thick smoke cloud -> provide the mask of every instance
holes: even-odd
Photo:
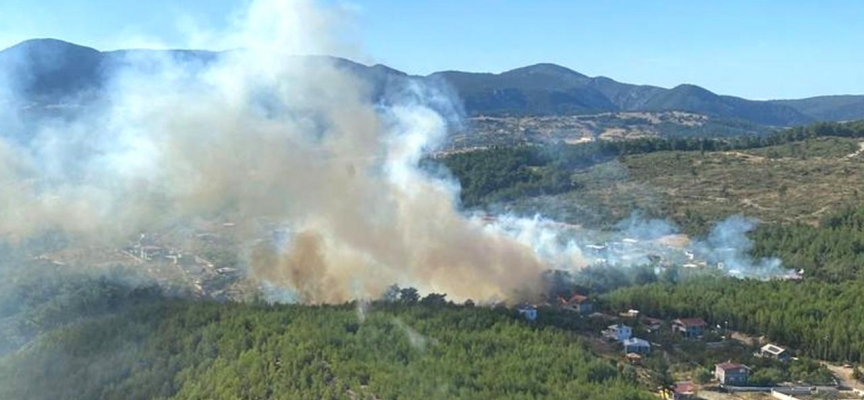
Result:
[[[510,298],[520,291],[537,291],[542,264],[529,246],[462,216],[454,206],[457,192],[451,182],[434,179],[416,167],[422,156],[445,137],[452,116],[444,115],[440,91],[409,85],[390,105],[373,104],[368,87],[327,58],[295,56],[331,51],[336,40],[327,34],[332,17],[309,2],[258,0],[234,23],[235,29],[217,38],[238,49],[209,64],[187,64],[157,53],[133,53],[107,84],[105,106],[91,108],[72,122],[45,122],[27,145],[0,141],[1,236],[14,242],[49,232],[62,232],[82,242],[121,243],[141,231],[155,230],[197,219],[232,219],[248,248],[246,260],[250,277],[292,291],[300,301],[335,302],[378,295],[392,282],[447,293],[453,298]],[[280,241],[262,240],[265,223],[278,224],[289,232]]]
[[[480,216],[467,217],[458,210],[458,184],[417,167],[422,157],[435,149],[460,120],[459,104],[447,89],[426,81],[411,81],[374,102],[373,88],[331,58],[298,55],[342,53],[353,45],[339,37],[340,12],[319,9],[310,1],[255,0],[226,33],[200,32],[194,36],[202,44],[233,49],[208,62],[180,57],[175,53],[131,52],[111,72],[100,99],[74,111],[75,118],[44,118],[24,141],[15,139],[22,128],[16,113],[0,114],[0,239],[19,245],[46,233],[59,232],[79,246],[90,244],[121,246],[142,232],[156,232],[202,221],[235,222],[245,273],[273,300],[319,303],[378,297],[391,284],[416,287],[422,292],[447,293],[449,298],[486,300],[532,298],[542,293],[542,273],[548,269],[572,270],[592,264],[643,265],[651,262],[650,253],[664,247],[676,231],[664,222],[633,220],[621,223],[618,236],[585,231],[542,218],[501,217],[492,224]],[[744,234],[731,223],[698,248],[712,254]],[[14,86],[0,77],[0,104],[19,104]],[[591,244],[621,241],[624,235],[656,247]],[[748,265],[745,253],[738,252],[726,264],[740,270]]]

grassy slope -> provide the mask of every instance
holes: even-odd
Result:
[[[626,157],[598,165],[574,175],[575,181],[583,185],[582,189],[558,195],[521,200],[509,206],[519,210],[538,209],[571,220],[580,220],[591,225],[622,219],[638,208],[649,216],[668,217],[697,231],[710,221],[736,214],[742,214],[760,219],[764,222],[815,222],[824,213],[858,201],[858,189],[864,185],[864,155],[848,157],[860,148],[854,139],[832,137],[738,152],[661,152]]]

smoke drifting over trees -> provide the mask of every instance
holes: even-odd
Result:
[[[459,101],[445,88],[409,80],[378,103],[369,99],[372,88],[329,58],[297,55],[327,53],[351,46],[337,39],[339,10],[317,9],[311,1],[256,0],[227,32],[203,32],[196,36],[206,44],[236,49],[208,62],[189,62],[173,53],[131,52],[112,72],[101,97],[73,110],[74,118],[43,118],[36,127],[22,125],[14,113],[0,115],[0,127],[11,132],[29,130],[26,141],[10,134],[0,135],[0,238],[17,246],[47,233],[61,233],[75,243],[119,244],[142,231],[162,229],[196,220],[230,220],[236,222],[242,247],[242,263],[250,278],[270,288],[284,288],[292,297],[311,304],[380,296],[391,283],[414,286],[424,292],[442,292],[454,299],[511,299],[542,294],[542,272],[550,268],[577,268],[587,264],[579,242],[562,239],[562,228],[539,219],[508,218],[493,224],[463,215],[458,208],[458,184],[418,168],[421,158],[443,141],[451,125],[459,122]],[[2,104],[16,104],[16,76],[0,76]],[[288,232],[277,240],[266,239],[274,223]]]
[[[394,281],[449,293],[452,297],[503,298],[538,281],[542,265],[528,245],[462,217],[456,209],[454,184],[433,178],[416,168],[421,156],[445,136],[449,117],[441,114],[441,92],[429,87],[408,87],[388,105],[372,104],[363,83],[327,59],[295,55],[329,52],[337,41],[327,34],[333,15],[304,2],[254,1],[232,31],[213,36],[238,48],[208,65],[190,65],[153,53],[129,54],[129,67],[115,71],[101,106],[86,109],[72,121],[43,121],[29,143],[0,142],[0,182],[4,187],[0,200],[5,217],[0,222],[0,235],[14,242],[57,230],[80,241],[120,241],[137,232],[197,218],[229,217],[237,221],[250,248],[246,262],[250,276],[294,290],[304,302],[332,302],[379,294]],[[262,220],[285,225],[290,233],[282,243],[259,242]],[[11,84],[3,95],[15,95]]]

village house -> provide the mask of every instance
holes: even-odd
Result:
[[[729,361],[715,365],[715,377],[721,385],[742,385],[746,384],[749,378],[749,367]]]
[[[593,304],[588,298],[588,297],[577,294],[575,294],[568,299],[559,298],[560,302],[562,308],[569,310],[574,311],[581,314],[590,314],[593,310]]]
[[[603,336],[607,338],[622,342],[630,338],[632,334],[632,328],[626,325],[620,324],[616,324],[614,325],[610,325],[607,329],[602,332]]]
[[[696,394],[696,389],[692,382],[679,382],[674,385],[671,389],[667,389],[663,391],[662,397],[667,400],[693,400],[697,399]]]
[[[791,356],[790,352],[786,349],[772,344],[767,344],[760,348],[760,354],[762,357],[775,359],[784,362],[788,362]]]
[[[672,327],[673,331],[683,334],[687,338],[697,338],[702,336],[707,325],[705,321],[701,318],[680,318],[682,319],[677,319],[672,322]]]
[[[650,343],[646,340],[638,338],[633,337],[623,341],[624,349],[625,354],[633,353],[640,354],[646,354],[650,352],[651,347]]]

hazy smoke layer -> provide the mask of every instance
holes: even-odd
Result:
[[[600,232],[560,223],[537,216],[531,219],[500,215],[488,229],[502,232],[530,246],[547,267],[571,272],[590,265],[602,265],[625,268],[645,266],[665,267],[680,266],[703,269],[711,269],[732,277],[761,279],[791,277],[795,273],[782,267],[782,262],[777,258],[754,259],[749,253],[754,245],[747,235],[756,225],[755,221],[738,215],[730,217],[715,224],[705,239],[695,240],[680,232],[678,228],[667,221],[656,219],[644,219],[636,212],[629,218],[619,222],[612,231]]]
[[[392,283],[409,284],[426,291],[446,292],[451,298],[506,298],[521,290],[536,291],[542,266],[530,246],[461,216],[454,207],[454,185],[428,176],[417,168],[420,157],[446,136],[448,116],[441,116],[442,100],[432,88],[410,87],[387,107],[370,103],[368,88],[327,58],[291,56],[300,53],[323,53],[332,49],[327,26],[330,16],[304,1],[258,0],[235,24],[235,30],[216,38],[238,49],[211,64],[184,64],[149,53],[129,55],[128,67],[117,72],[109,85],[107,103],[70,122],[45,122],[28,144],[0,140],[0,235],[14,241],[51,231],[63,231],[82,240],[122,242],[135,233],[192,219],[230,216],[250,244],[259,239],[262,220],[287,226],[288,234],[279,241],[260,241],[247,253],[250,276],[293,290],[301,301],[336,302],[355,297],[376,296]]]
[[[728,274],[736,277],[767,278],[790,275],[790,271],[781,267],[781,260],[774,257],[755,260],[748,254],[753,246],[752,241],[745,235],[756,226],[755,222],[740,216],[733,216],[715,225],[706,240],[695,244],[694,247],[697,252],[704,254],[708,262],[715,263]]]
[[[572,270],[595,262],[626,266],[656,263],[656,254],[671,262],[687,262],[697,251],[707,262],[725,262],[725,268],[745,272],[754,265],[746,256],[748,221],[736,220],[722,224],[706,242],[691,244],[664,221],[623,221],[617,235],[599,234],[540,218],[502,217],[493,222],[481,217],[467,218],[457,210],[458,186],[417,168],[421,157],[441,142],[459,115],[446,89],[410,81],[396,92],[389,88],[384,101],[373,103],[371,89],[330,57],[300,57],[296,54],[324,54],[342,50],[343,42],[329,34],[339,12],[317,10],[310,1],[255,0],[233,24],[231,32],[195,34],[198,44],[236,49],[211,62],[180,60],[168,53],[130,52],[103,88],[106,95],[73,112],[74,118],[42,119],[35,129],[22,124],[16,113],[0,106],[0,239],[17,244],[49,232],[61,232],[78,243],[121,245],[139,234],[201,221],[231,221],[244,248],[243,259],[248,274],[275,300],[320,303],[379,296],[389,285],[414,286],[422,292],[445,292],[450,299],[526,299],[542,293],[541,276],[545,269]],[[0,75],[0,105],[17,104],[14,84]],[[754,266],[766,270],[777,269],[779,262],[771,261]],[[20,141],[24,129],[33,130]]]

